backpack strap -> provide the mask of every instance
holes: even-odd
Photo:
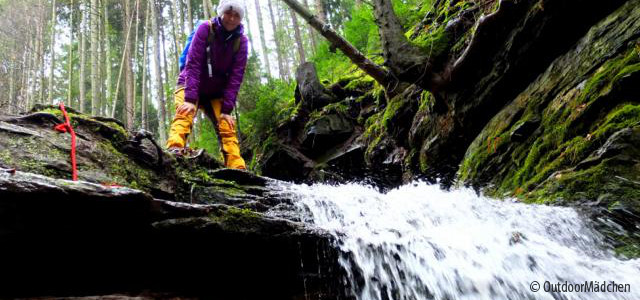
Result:
[[[213,45],[213,43],[215,39],[215,23],[210,20],[208,20],[209,24],[209,34],[207,38],[207,44],[206,51],[207,63],[209,79],[213,77],[213,64],[211,56],[211,49]]]
[[[236,54],[239,50],[241,41],[241,37],[242,36],[238,37],[234,40],[233,49],[234,54]]]

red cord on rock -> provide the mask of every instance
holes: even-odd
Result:
[[[76,157],[76,136],[74,131],[72,127],[68,116],[63,103],[61,101],[59,105],[65,119],[65,123],[59,124],[54,127],[54,129],[60,132],[69,132],[71,135],[71,152],[72,174],[72,180],[77,182],[78,178],[77,174]]]

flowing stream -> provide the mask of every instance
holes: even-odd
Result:
[[[437,186],[421,183],[412,183],[386,193],[380,193],[371,187],[355,184],[335,186],[318,184],[310,186],[278,183],[276,189],[294,199],[305,221],[329,232],[336,237],[338,247],[344,254],[339,262],[347,272],[352,294],[358,299],[582,299],[640,299],[640,260],[621,260],[616,258],[598,233],[572,208],[524,204],[511,201],[500,201],[477,196],[472,190],[441,191]]]

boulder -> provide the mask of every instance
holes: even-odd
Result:
[[[280,195],[275,180],[238,170],[219,169],[220,163],[206,154],[194,159],[174,158],[156,147],[157,143],[143,132],[131,135],[115,122],[70,111],[73,125],[78,134],[79,181],[70,181],[69,154],[69,136],[52,130],[52,125],[61,122],[54,107],[26,115],[0,117],[0,235],[3,287],[0,291],[0,298],[28,298],[51,297],[87,299],[175,298],[196,299],[292,299],[349,298],[341,287],[344,272],[338,263],[339,251],[331,246],[334,241],[330,235],[301,223],[301,214],[291,200]]]

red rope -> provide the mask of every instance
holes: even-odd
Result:
[[[72,180],[77,182],[78,178],[77,174],[76,157],[76,135],[72,127],[68,116],[63,103],[60,101],[60,108],[63,114],[65,119],[65,123],[59,124],[53,128],[58,131],[63,133],[68,132],[71,134],[71,152],[72,174]]]

